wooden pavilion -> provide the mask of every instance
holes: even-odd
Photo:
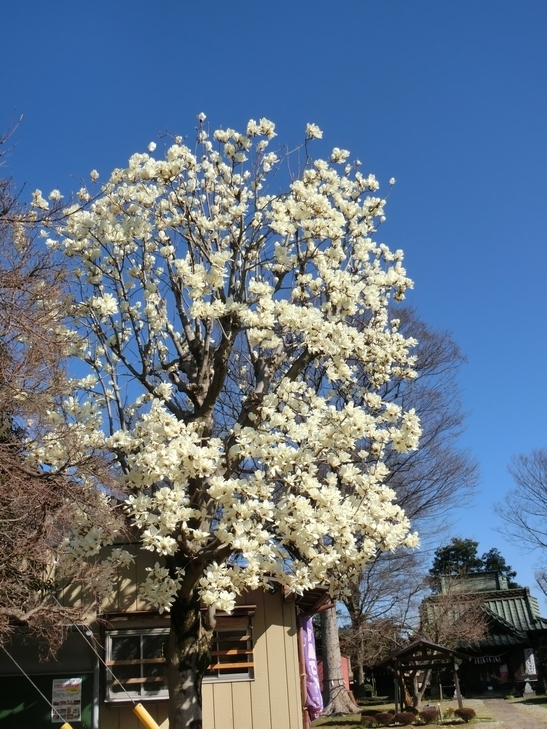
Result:
[[[462,699],[457,671],[456,659],[466,659],[467,656],[454,650],[436,644],[422,638],[397,652],[381,664],[393,668],[395,675],[394,684],[395,692],[395,712],[402,710],[401,692],[404,697],[405,686],[404,677],[410,678],[411,682],[417,682],[421,679],[424,683],[432,671],[452,671],[456,696],[459,708],[463,707]]]

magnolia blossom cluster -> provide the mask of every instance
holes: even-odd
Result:
[[[385,205],[375,176],[365,176],[347,151],[336,147],[323,159],[308,162],[297,179],[286,179],[284,154],[270,150],[276,127],[269,119],[251,120],[243,132],[223,128],[210,133],[200,114],[196,144],[192,148],[177,137],[162,155],[154,156],[156,144],[130,158],[128,167],[115,170],[94,199],[85,188],[78,193],[82,206],[67,207],[65,224],[47,239],[73,261],[79,296],[74,312],[74,331],[84,344],[74,350],[93,372],[67,410],[80,434],[81,447],[108,448],[119,461],[127,510],[145,548],[159,557],[141,588],[145,597],[158,608],[168,610],[195,563],[203,566],[196,583],[204,603],[230,610],[236,593],[276,579],[297,593],[322,583],[338,593],[378,551],[417,543],[405,516],[384,484],[387,474],[383,459],[390,448],[402,452],[417,448],[420,430],[417,414],[381,400],[380,392],[387,382],[413,377],[412,340],[404,339],[387,306],[403,298],[409,285],[401,253],[375,241]],[[100,548],[100,534],[86,528],[74,530],[73,553],[83,556]],[[304,134],[306,147],[324,135],[316,124],[308,124]],[[51,466],[61,459],[62,443],[52,443]],[[35,206],[48,204],[37,190]]]

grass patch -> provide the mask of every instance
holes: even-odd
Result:
[[[547,708],[547,694],[543,694],[530,697],[513,697],[508,700],[512,703],[519,703],[527,705],[538,706],[542,707]]]
[[[351,729],[362,726],[360,722],[360,714],[350,714],[352,715],[338,716],[332,716],[320,718],[316,720],[312,723],[312,727],[318,727],[322,726],[339,729]]]
[[[361,718],[361,714],[350,714],[342,716],[335,716],[321,717],[312,723],[312,727],[330,727],[330,729],[353,729],[357,727],[362,729]],[[371,709],[378,712],[383,712],[394,708],[393,702],[389,703],[381,703],[377,700],[367,700],[363,703],[362,710]]]

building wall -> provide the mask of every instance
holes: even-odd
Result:
[[[256,612],[251,618],[255,669],[253,681],[242,681],[203,683],[203,695],[204,729],[299,729],[302,725],[302,708],[300,692],[298,653],[298,637],[294,602],[285,600],[280,590],[272,594],[258,590],[242,595],[237,604],[256,604]],[[135,562],[121,576],[112,600],[103,606],[106,612],[128,613],[144,611],[148,608],[138,595],[138,585],[146,579],[146,567],[157,561],[157,556],[139,549],[138,545],[124,546],[136,556]],[[101,729],[139,729],[139,723],[129,706],[101,703]],[[145,705],[162,729],[167,729],[167,701],[162,700],[155,702],[147,701]]]
[[[253,617],[253,632],[255,668],[255,680],[250,682],[204,684],[204,729],[296,729],[301,726],[301,703],[299,683],[298,640],[294,604],[284,601],[280,592],[273,594],[258,591],[250,594],[250,601],[257,605],[256,613]]]
[[[255,678],[250,682],[216,683],[204,684],[203,700],[204,710],[204,729],[299,729],[302,725],[302,709],[300,693],[298,653],[298,637],[294,604],[283,599],[281,592],[273,594],[257,591],[249,595],[248,602],[258,605],[253,620],[253,638],[254,644]]]
[[[237,603],[257,606],[251,618],[254,659],[254,676],[253,680],[217,681],[203,684],[204,729],[300,729],[302,725],[302,709],[300,691],[296,613],[294,602],[285,599],[281,590],[271,593],[259,590],[241,595]],[[106,628],[122,628],[165,627],[169,620],[148,609],[138,595],[138,584],[146,579],[146,569],[154,555],[139,549],[137,545],[124,546],[135,553],[136,561],[121,576],[111,599],[103,606],[106,616],[106,624],[95,630],[96,645],[102,650]],[[13,650],[29,675],[53,674],[74,677],[86,675],[90,678],[97,660],[81,634],[71,634],[59,653],[57,661],[39,662],[37,646],[14,641]],[[96,674],[100,675],[100,691],[94,694],[99,697],[99,729],[142,729],[130,703],[109,703],[105,701],[105,669],[101,666]],[[142,701],[162,729],[167,729],[167,699]],[[0,655],[0,675],[17,676],[18,671],[5,655]],[[74,604],[82,597],[78,590],[68,589],[62,597],[66,603]],[[33,725],[33,729],[54,728],[48,721],[49,709],[44,702],[44,725]],[[29,702],[43,702],[32,686],[27,685]],[[75,725],[74,729],[86,729],[89,725],[86,714],[86,721]],[[0,692],[0,715],[7,708]]]
[[[238,604],[256,604],[256,611],[252,618],[252,629],[255,670],[253,680],[249,680],[203,683],[203,695],[204,729],[300,729],[302,722],[298,656],[298,638],[294,602],[284,600],[280,591],[272,594],[259,590],[244,595]],[[101,702],[100,729],[142,729],[130,706]],[[167,700],[145,702],[146,708],[162,729],[167,729]]]

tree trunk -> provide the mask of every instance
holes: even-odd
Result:
[[[358,637],[355,652],[356,666],[354,670],[354,677],[356,684],[354,691],[355,696],[359,697],[364,695],[365,676],[364,671],[365,639],[362,629],[362,625],[361,627]]]
[[[431,669],[427,669],[423,676],[423,678],[420,689],[419,680],[419,672],[415,671],[407,675],[403,675],[404,700],[406,705],[410,705],[415,709],[420,710],[421,705],[431,674]]]
[[[404,708],[410,708],[414,706],[414,701],[412,695],[412,693],[409,689],[407,683],[404,679],[404,675],[401,673],[399,676],[399,683],[402,690],[402,701]]]
[[[323,654],[323,688],[325,708],[322,715],[343,714],[359,712],[359,708],[352,699],[345,687],[339,641],[337,617],[335,606],[321,613],[322,642]]]
[[[210,660],[210,648],[214,625],[206,625],[200,609],[200,601],[195,589],[187,596],[179,596],[171,608],[171,625],[168,644],[167,667],[167,675],[169,694],[169,729],[202,729],[202,680]]]

